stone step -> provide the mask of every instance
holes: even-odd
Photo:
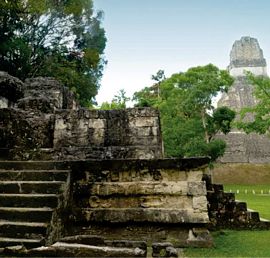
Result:
[[[16,170],[6,170],[0,169],[0,181],[66,181],[68,176],[69,171],[67,170]]]
[[[0,169],[11,170],[30,170],[28,169],[35,170],[62,170],[67,168],[68,164],[67,162],[59,161],[60,162],[56,161],[0,161]]]
[[[260,222],[260,217],[259,212],[253,211],[247,211],[248,217],[249,217],[249,221],[256,222]]]
[[[12,238],[0,237],[0,248],[2,248],[10,246],[15,246],[22,245],[26,247],[28,249],[35,248],[43,245],[44,241],[44,239],[32,239],[16,238]]]
[[[65,182],[59,181],[0,181],[0,193],[20,193],[24,194],[29,193],[39,193],[52,194],[56,194],[61,192]]]
[[[156,223],[168,223],[177,224],[186,223],[190,224],[194,223],[205,224],[209,222],[207,211],[198,213],[188,209],[182,209],[156,208],[82,208],[78,213],[76,218],[76,222],[99,223],[128,223],[132,222],[141,223],[147,223],[151,222]]]
[[[54,208],[58,206],[58,196],[55,194],[0,194],[0,205],[3,207],[29,207],[33,208],[42,207],[47,207]]]
[[[245,211],[243,212],[247,211],[247,203],[246,202],[236,201],[235,200],[236,207],[236,211],[238,212],[242,211],[241,212]]]
[[[41,239],[46,235],[47,227],[47,223],[28,222],[4,221],[0,220],[0,237],[23,238],[28,239],[26,238],[35,239]]]
[[[0,220],[19,221],[40,222],[49,222],[51,221],[53,209],[49,208],[28,208],[0,207]]]

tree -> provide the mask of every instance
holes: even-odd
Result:
[[[125,109],[126,107],[127,102],[131,99],[130,98],[126,96],[126,93],[124,89],[120,89],[117,94],[113,98],[111,103],[107,102],[103,102],[100,108],[102,110],[122,109]]]
[[[164,70],[158,70],[158,72],[154,75],[150,76],[152,77],[150,78],[156,82],[153,86],[149,87],[145,87],[142,91],[136,92],[134,93],[133,98],[132,100],[136,102],[135,106],[142,107],[155,107],[159,104],[158,103],[160,96],[160,83],[166,79]]]
[[[156,84],[152,86],[153,90],[155,90],[157,93],[158,99],[160,96],[160,85],[162,81],[166,79],[165,75],[164,70],[160,70],[155,74],[157,75],[152,75],[151,79],[152,77],[152,81],[153,80],[157,82]]]
[[[247,74],[248,79],[253,86],[253,94],[257,102],[255,106],[247,107],[243,108],[240,112],[240,116],[236,124],[239,129],[243,129],[247,133],[255,132],[261,134],[269,133],[270,121],[270,78],[262,76],[255,76],[250,73]]]
[[[167,156],[198,156],[205,155],[209,156],[214,160],[223,154],[226,146],[225,141],[214,139],[215,134],[218,132],[228,133],[230,129],[231,123],[235,115],[233,111],[225,107],[215,110],[212,104],[212,100],[219,92],[226,91],[233,81],[227,71],[221,70],[211,64],[207,65],[190,68],[187,72],[183,73],[174,74],[169,78],[162,81],[160,85],[160,99],[153,92],[149,91],[149,87],[135,93],[133,98],[137,100],[137,106],[146,103],[150,106],[156,107],[160,110],[161,116],[161,121],[165,152]]]
[[[0,70],[6,71],[12,75],[18,77],[23,80],[28,77],[45,76],[54,77],[62,82],[75,92],[82,105],[88,105],[92,103],[99,87],[99,82],[105,62],[103,54],[106,43],[105,33],[101,25],[102,13],[100,12],[94,15],[92,0],[70,0],[66,1],[62,0],[6,0],[0,2]]]

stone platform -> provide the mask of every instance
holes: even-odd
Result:
[[[137,160],[111,160],[57,161],[4,161],[0,162],[0,191],[5,201],[1,202],[0,213],[0,225],[3,229],[0,240],[3,257],[17,255],[28,256],[67,256],[71,257],[78,256],[90,257],[97,256],[144,257],[148,248],[153,246],[156,252],[172,252],[180,247],[212,247],[212,239],[207,227],[209,222],[207,206],[207,197],[206,184],[202,179],[204,169],[208,167],[209,158],[191,158],[187,159]],[[16,249],[14,245],[24,246]],[[41,248],[34,248],[42,245],[47,245]],[[11,229],[16,223],[16,228]]]

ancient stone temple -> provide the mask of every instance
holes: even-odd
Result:
[[[0,257],[151,257],[177,257],[182,247],[210,247],[214,244],[207,228],[231,228],[237,227],[248,228],[269,228],[269,224],[261,221],[258,213],[249,211],[244,203],[237,203],[232,193],[224,193],[221,185],[212,185],[211,179],[207,173],[209,158],[205,157],[176,159],[164,159],[162,153],[162,143],[159,113],[155,110],[149,108],[105,111],[83,109],[77,104],[72,93],[52,78],[33,78],[23,82],[5,73],[0,74]]]
[[[207,228],[209,222],[206,184],[203,180],[203,175],[208,166],[209,158],[163,159],[159,114],[156,110],[145,108],[106,111],[85,109],[78,106],[72,93],[52,78],[40,78],[28,79],[23,82],[1,71],[0,79],[0,256],[58,257],[146,257],[146,255],[176,257],[178,252],[177,248],[190,246],[201,247],[212,247],[212,239]]]
[[[230,55],[230,64],[228,67],[229,72],[235,79],[234,83],[227,93],[224,93],[218,103],[218,106],[227,106],[238,112],[241,108],[254,105],[256,101],[252,93],[252,85],[247,80],[245,72],[249,71],[256,75],[267,76],[267,72],[266,61],[263,55],[263,52],[259,45],[257,39],[249,37],[243,37],[239,40],[234,42]],[[223,162],[265,163],[270,161],[270,140],[267,136],[255,134],[253,133],[248,135],[241,131],[234,129],[227,135],[219,135],[219,137],[225,140],[227,144],[227,148],[225,153],[221,160]]]

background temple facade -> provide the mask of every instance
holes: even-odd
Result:
[[[230,74],[235,80],[232,86],[227,93],[224,93],[218,103],[218,106],[227,106],[238,112],[244,107],[253,106],[257,103],[252,93],[253,87],[248,81],[246,75],[246,70],[257,76],[267,76],[267,70],[266,61],[263,55],[263,51],[260,47],[257,39],[249,37],[243,37],[234,43],[230,54],[230,64],[228,67]],[[218,135],[218,137],[223,139],[227,142],[227,147],[224,155],[221,159],[221,161],[226,163],[230,162],[249,163],[266,163],[270,161],[270,139],[265,135],[261,135],[253,133],[247,134],[242,131],[234,129],[227,135]]]

